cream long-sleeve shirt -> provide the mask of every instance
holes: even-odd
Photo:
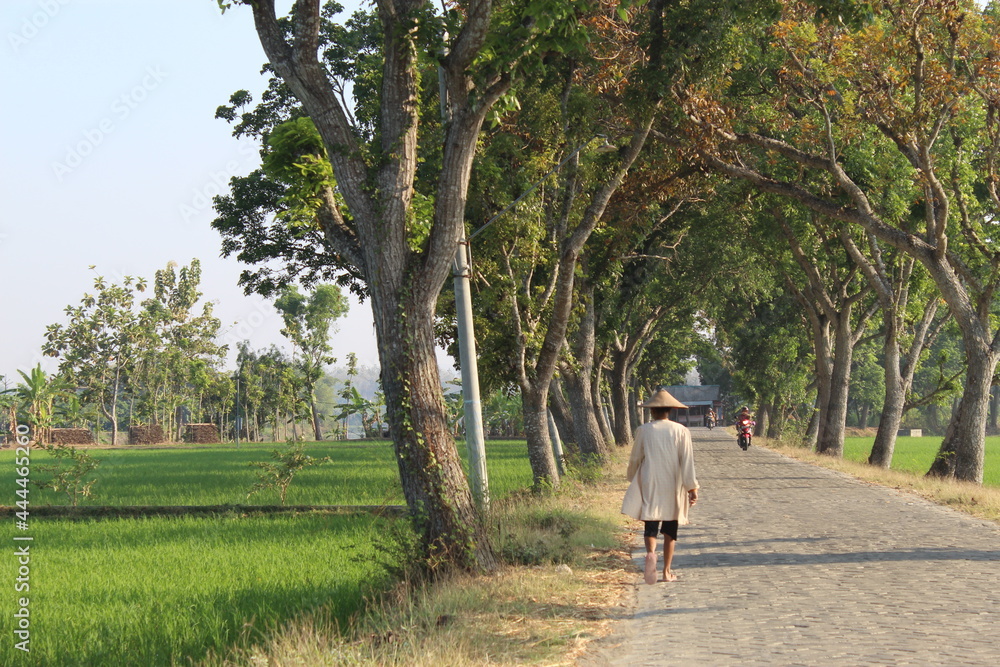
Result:
[[[690,433],[684,425],[666,419],[649,421],[636,430],[627,473],[629,481],[639,472],[642,501],[641,520],[677,520],[682,525],[687,524],[688,491],[699,488],[695,473],[693,449]]]

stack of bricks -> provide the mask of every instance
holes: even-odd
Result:
[[[185,432],[185,442],[202,444],[213,443],[218,443],[221,441],[217,425],[213,423],[204,423],[200,424],[187,424]]]
[[[163,426],[157,424],[142,426],[133,426],[129,428],[129,445],[143,445],[156,444],[164,442]]]
[[[94,440],[92,432],[86,428],[48,428],[47,441],[53,444],[70,445],[81,445],[94,444]]]

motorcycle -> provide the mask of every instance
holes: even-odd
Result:
[[[737,444],[745,451],[747,451],[751,444],[752,436],[752,431],[755,421],[748,418],[738,419],[736,423],[737,437]]]
[[[713,417],[709,416],[707,417],[706,418],[706,425],[709,430],[713,429],[716,423],[716,421]]]

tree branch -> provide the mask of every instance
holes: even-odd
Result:
[[[327,186],[321,191],[322,204],[318,212],[317,217],[326,240],[329,246],[348,263],[354,266],[362,275],[366,275],[364,259],[356,233],[347,224],[342,215],[331,187]]]
[[[314,29],[313,21],[318,21],[318,0],[298,0],[296,7],[296,42],[294,46],[287,43],[276,18],[274,0],[256,0],[251,3],[257,33],[270,64],[300,102],[320,133],[327,148],[330,160],[337,178],[338,186],[355,218],[374,218],[372,205],[365,191],[366,180],[366,166],[360,157],[360,151],[346,115],[319,62],[311,33]]]

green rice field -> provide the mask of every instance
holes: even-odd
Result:
[[[278,504],[277,491],[262,491],[247,499],[247,491],[257,481],[256,470],[248,464],[255,461],[272,461],[271,450],[286,448],[285,443],[267,443],[172,449],[100,449],[88,450],[93,457],[101,461],[100,467],[87,478],[96,477],[92,499],[81,499],[80,504],[118,506],[171,505]],[[330,457],[330,462],[301,471],[290,486],[286,503],[290,505],[400,504],[404,502],[392,446],[386,441],[367,441],[362,444],[347,442],[307,443],[306,452],[313,457]],[[498,497],[531,484],[532,478],[524,441],[492,441],[488,443],[487,464],[491,494]],[[35,505],[64,505],[69,503],[66,495],[31,487],[31,502]],[[12,474],[0,476],[0,506],[13,504],[16,478]],[[31,466],[44,465],[51,457],[44,451],[32,450]],[[14,451],[0,450],[0,466],[13,465]],[[465,445],[459,442],[459,451],[465,457]],[[47,476],[37,472],[36,480]]]
[[[321,610],[343,624],[361,607],[365,595],[390,585],[386,534],[397,520],[364,514],[346,516],[308,513],[293,515],[220,515],[88,520],[30,518],[28,531],[16,530],[13,517],[5,520],[0,532],[8,556],[0,560],[0,630],[0,665],[191,665],[210,653],[223,656],[233,647],[255,643],[300,616]],[[102,460],[92,505],[169,505],[246,503],[246,490],[256,479],[249,462],[269,459],[270,451],[285,445],[270,444],[160,450],[92,450]],[[312,456],[330,456],[334,462],[303,471],[289,489],[288,504],[399,504],[403,502],[391,446],[386,442],[309,444],[306,449]],[[531,484],[531,474],[523,440],[486,443],[492,495],[498,497]],[[29,599],[30,653],[14,648],[15,614],[22,596]],[[16,501],[12,450],[0,451],[0,468],[10,471],[0,479],[0,504]],[[30,544],[28,591],[14,592],[19,566],[14,551]],[[66,504],[66,498],[29,486],[31,504]],[[277,495],[256,494],[250,502],[277,503]],[[43,452],[32,451],[31,466],[44,462]],[[31,542],[12,539],[30,535]]]
[[[203,657],[210,648],[222,653],[242,639],[259,640],[267,631],[323,605],[343,622],[360,606],[365,592],[384,586],[388,575],[375,557],[378,533],[386,529],[388,520],[359,516],[280,516],[123,519],[72,522],[35,520],[31,525],[29,592],[17,593],[29,599],[31,637],[28,655],[14,648],[12,623],[17,610],[13,584],[18,566],[10,545],[8,557],[0,560],[0,581],[11,582],[2,598],[0,665],[169,665]],[[12,545],[12,531],[10,525],[0,532],[6,544]]]
[[[942,437],[897,437],[891,468],[922,475],[928,471],[942,441]],[[984,463],[984,485],[1000,487],[1000,437],[986,437],[986,453]],[[874,438],[845,438],[844,457],[850,460],[865,462],[870,454]]]

